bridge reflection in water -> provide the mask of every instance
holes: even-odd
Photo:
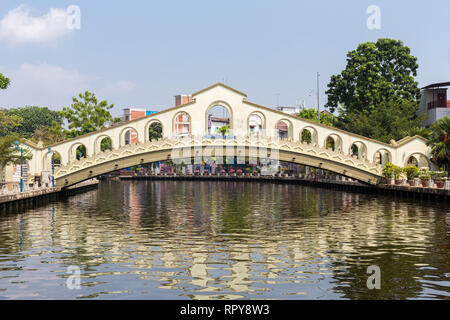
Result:
[[[196,299],[275,298],[288,299],[345,298],[349,299],[386,298],[450,298],[448,234],[450,224],[447,209],[428,203],[423,205],[402,200],[291,185],[232,182],[198,182],[148,181],[144,182],[104,182],[94,191],[20,215],[0,217],[0,297],[13,298],[189,298]],[[82,269],[82,290],[68,290],[65,286],[68,265],[79,265]],[[378,265],[382,270],[381,290],[368,290],[366,286],[368,265]]]

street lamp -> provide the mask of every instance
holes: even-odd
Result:
[[[20,192],[23,192],[23,148],[20,148],[19,146],[19,142],[17,141],[14,142],[15,146],[15,150],[18,151],[19,149],[21,154],[20,169]]]
[[[54,176],[54,162],[55,152],[52,152],[52,187],[56,186],[55,185]],[[51,148],[49,145],[48,150],[48,152],[51,152]]]

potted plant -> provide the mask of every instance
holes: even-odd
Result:
[[[228,172],[230,175],[234,175],[235,171],[232,167],[231,170],[230,168]]]
[[[403,171],[406,175],[410,186],[414,186],[414,179],[418,177],[420,173],[420,169],[415,166],[410,165],[403,168]]]
[[[198,169],[194,171],[194,175],[197,176],[201,173],[200,172]]]
[[[241,169],[237,169],[239,170],[236,170],[236,173],[239,177],[242,173],[242,170]]]
[[[428,173],[424,173],[422,174],[421,174],[419,178],[421,179],[422,186],[425,187],[429,187],[429,182],[431,178],[430,174]]]
[[[383,168],[382,172],[387,181],[391,181],[389,180],[393,177],[395,181],[395,184],[401,184],[403,180],[399,180],[400,176],[400,175],[402,172],[402,168],[391,163],[386,163],[384,167]]]
[[[220,169],[220,175],[222,176],[226,174],[226,172],[223,168],[221,171]]]

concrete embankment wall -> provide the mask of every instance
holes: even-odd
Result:
[[[0,196],[0,213],[10,212],[14,212],[43,205],[51,201],[58,200],[62,198],[93,189],[98,187],[99,182],[96,180],[94,181],[84,182],[66,189],[56,188],[49,188],[37,190],[32,190],[20,193],[5,195]]]
[[[239,176],[197,175],[199,176],[192,175],[188,176],[180,175],[151,175],[147,176],[123,176],[119,178],[122,180],[171,180],[216,181],[240,181],[259,182],[282,183],[289,183],[315,187],[319,187],[356,192],[365,193],[382,194],[390,196],[399,196],[409,198],[415,198],[421,200],[434,200],[446,202],[450,202],[450,190],[434,188],[411,187],[407,186],[389,185],[384,184],[375,186],[352,181],[344,181],[329,179],[322,179],[318,178],[308,179],[295,177],[257,176]]]

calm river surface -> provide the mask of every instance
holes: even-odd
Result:
[[[136,182],[101,182],[99,189],[18,214],[0,214],[0,299],[418,299],[450,299],[450,208],[444,203],[423,202],[291,185],[236,182],[140,181]],[[379,266],[381,271],[381,290],[369,290],[366,284],[368,277],[367,268],[372,265]],[[81,269],[80,289],[68,289],[77,283],[73,276],[77,266]]]

